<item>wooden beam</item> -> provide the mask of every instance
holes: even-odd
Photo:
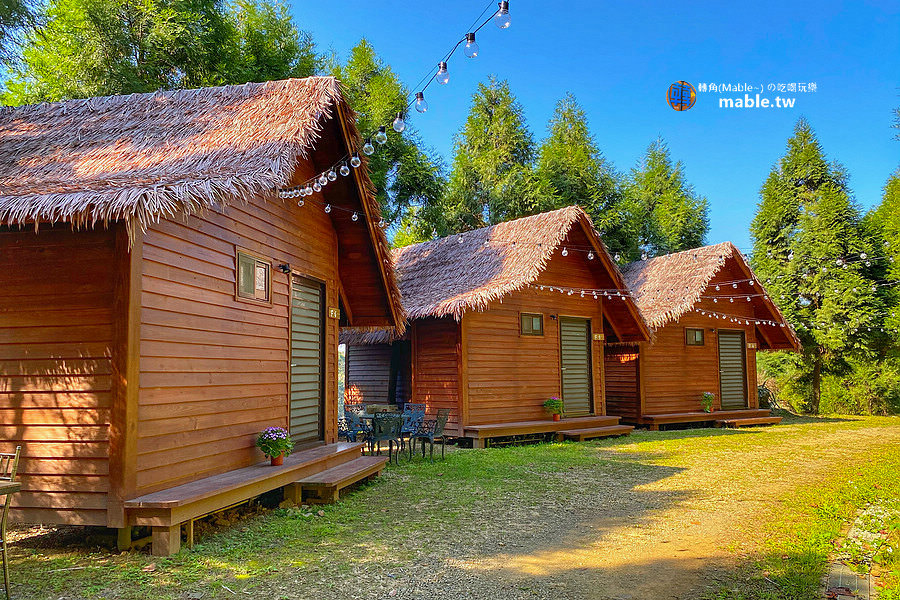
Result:
[[[467,314],[464,312],[458,326],[459,351],[457,352],[459,375],[459,388],[458,392],[459,396],[458,400],[459,408],[459,427],[461,431],[469,422],[469,393],[468,370],[468,325]]]
[[[129,245],[128,233],[123,222],[117,223],[116,240],[116,252],[119,259],[114,296],[114,347],[112,360],[113,380],[113,404],[111,412],[109,436],[109,464],[110,490],[108,494],[107,527],[122,528],[126,526],[124,501],[136,493],[137,432],[139,379],[143,234],[136,220],[131,223],[133,235]]]
[[[169,526],[156,526],[152,527],[152,540],[151,553],[155,556],[169,556],[179,552],[181,545],[181,523]]]

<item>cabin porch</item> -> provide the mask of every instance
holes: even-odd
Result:
[[[611,416],[590,416],[584,417],[563,418],[558,421],[548,420],[539,420],[516,422],[494,423],[462,426],[462,434],[458,437],[470,440],[473,448],[486,448],[492,439],[514,436],[532,435],[563,432],[570,433],[582,431],[590,431],[590,437],[604,437],[618,435],[627,435],[633,428],[619,425],[619,417]]]
[[[759,424],[774,424],[769,409],[740,409],[738,410],[718,410],[711,412],[697,411],[656,414],[650,415],[646,414],[640,416],[636,419],[625,419],[635,424],[645,426],[654,431],[659,430],[660,426],[676,424],[697,423],[697,424],[706,423],[721,425],[727,421],[731,422],[745,420],[755,420],[766,419],[768,422]]]
[[[366,462],[362,456],[363,444],[341,442],[320,445],[293,453],[285,457],[283,466],[273,466],[267,461],[137,497],[126,501],[125,506],[127,527],[122,530],[121,544],[125,544],[125,533],[130,543],[130,526],[150,526],[152,531],[152,554],[162,556],[177,553],[181,544],[181,525],[187,524],[188,543],[192,544],[193,521],[198,518],[248,500],[266,492],[295,483],[302,479],[341,465],[350,466],[356,461]],[[360,465],[361,473],[370,466]]]

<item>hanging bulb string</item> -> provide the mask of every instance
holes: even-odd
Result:
[[[360,138],[364,141],[361,145],[357,142],[356,146],[327,169],[308,179],[300,185],[283,188],[279,188],[279,196],[285,199],[284,192],[292,193],[299,190],[313,187],[315,183],[319,181],[322,176],[347,164],[362,152],[367,155],[375,152],[364,152],[364,148],[368,145],[381,128],[387,128],[391,123],[374,127],[374,132]],[[492,12],[485,20],[481,19],[490,11],[496,0],[491,0],[479,15],[473,22],[466,34],[456,42],[439,63],[447,63],[467,38],[471,34],[481,30],[499,11]],[[435,78],[434,68],[429,66],[429,71],[423,76],[412,90],[407,95],[407,100],[404,111],[400,112],[395,120],[401,119],[401,129],[393,128],[400,133],[406,125],[402,121],[403,114],[407,114],[418,99],[417,94],[424,94],[424,92]],[[290,196],[303,198],[312,195],[306,192],[298,196]],[[421,87],[424,81],[425,87]],[[317,193],[320,189],[312,192]],[[324,187],[325,183],[319,186]]]

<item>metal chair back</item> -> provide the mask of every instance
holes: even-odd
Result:
[[[415,404],[407,403],[402,413],[403,419],[403,425],[401,431],[402,435],[411,435],[417,433],[422,427],[425,417],[425,404]]]
[[[17,446],[14,453],[0,453],[0,481],[7,481],[11,482],[16,480],[15,479],[17,472],[20,454],[21,450],[21,446]]]
[[[445,427],[448,421],[450,413],[450,409],[445,408],[439,409],[436,416],[436,420],[433,437],[435,438],[442,437],[444,432]]]
[[[371,442],[390,441],[399,441],[404,418],[398,413],[387,413],[386,412],[373,414],[372,427]]]

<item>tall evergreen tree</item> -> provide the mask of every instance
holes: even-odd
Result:
[[[708,203],[705,197],[697,195],[684,177],[684,165],[680,162],[673,163],[667,146],[663,140],[659,139],[650,144],[643,158],[631,172],[627,186],[628,206],[626,210],[631,218],[630,228],[636,231],[641,249],[652,256],[694,248],[703,245],[709,225],[708,216]]]
[[[539,148],[536,170],[540,179],[546,182],[550,189],[546,204],[552,203],[557,207],[579,204],[586,209],[601,232],[610,251],[625,256],[631,256],[637,253],[637,233],[632,226],[634,222],[626,212],[625,199],[618,176],[613,167],[603,156],[590,133],[585,113],[571,93],[559,101],[548,125],[548,135]]]
[[[849,359],[869,354],[879,329],[883,300],[875,283],[877,266],[873,266],[874,248],[864,229],[858,209],[851,199],[844,172],[839,166],[829,165],[810,125],[801,118],[788,142],[786,154],[776,164],[762,188],[758,211],[750,227],[754,243],[753,266],[800,337],[804,349],[800,356],[788,359],[794,377],[807,386],[806,408],[815,414],[820,409],[822,376],[847,369]]]
[[[319,61],[310,37],[298,30],[283,5],[262,0],[242,0],[230,6],[219,0],[149,0],[137,3],[129,0],[50,0],[43,10],[44,27],[30,32],[25,38],[17,65],[6,85],[3,103],[18,104],[115,94],[123,94],[313,75]]]
[[[487,83],[480,84],[472,99],[472,105],[466,122],[455,142],[452,170],[443,204],[446,217],[443,234],[472,229],[540,211],[544,208],[541,195],[547,192],[546,184],[534,173],[532,166],[535,151],[533,137],[525,122],[523,109],[511,92],[507,82],[491,77]]]
[[[344,85],[350,105],[357,113],[357,124],[363,135],[371,135],[381,126],[387,124],[388,141],[369,157],[369,169],[385,220],[392,224],[397,224],[411,208],[432,210],[441,197],[443,186],[440,161],[429,151],[425,150],[412,124],[408,123],[402,134],[398,134],[389,126],[398,113],[406,113],[409,91],[390,67],[381,60],[370,43],[364,38],[352,49],[346,63],[332,65],[332,72]],[[409,218],[418,218],[415,212]]]
[[[900,229],[898,225],[900,221],[900,167],[891,176],[884,187],[882,201],[870,214],[868,220],[870,227],[875,230],[875,234],[881,242],[881,247],[884,257],[881,262],[884,269],[884,281],[889,282],[900,282]],[[883,289],[887,306],[885,316],[885,328],[892,333],[895,346],[900,345],[900,285],[885,285]]]

